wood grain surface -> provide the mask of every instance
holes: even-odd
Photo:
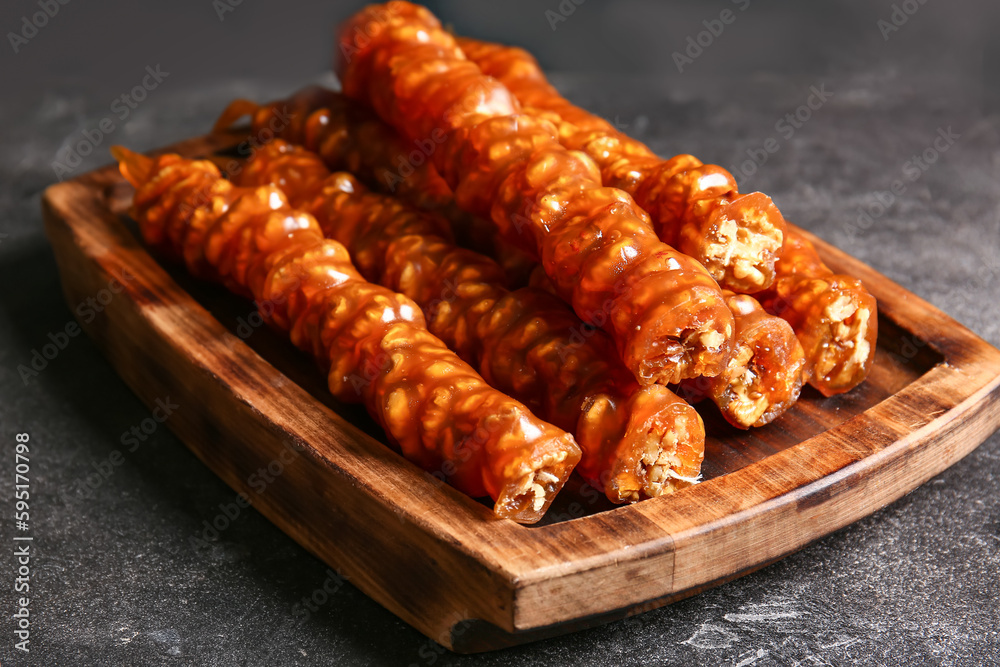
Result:
[[[760,568],[894,501],[966,455],[1000,426],[1000,352],[934,307],[805,231],[833,270],[860,277],[879,302],[879,347],[870,379],[849,394],[826,399],[810,388],[789,412],[765,428],[740,433],[702,407],[709,433],[703,483],[671,496],[615,508],[582,482],[569,484],[541,523],[528,527],[495,518],[487,506],[441,484],[390,449],[362,408],[336,403],[311,361],[266,327],[247,326],[254,305],[187,276],[180,266],[163,266],[145,249],[127,212],[131,191],[112,166],[48,188],[42,200],[46,231],[54,249],[67,302],[78,303],[118,280],[124,291],[107,305],[107,316],[82,324],[132,390],[149,405],[166,394],[196,408],[173,414],[166,423],[209,468],[296,541],[402,619],[443,645],[462,652],[482,651],[567,632],[654,608]],[[194,157],[231,148],[246,135],[236,132],[187,140],[166,150]],[[268,465],[281,470],[262,494],[251,487],[253,476]]]

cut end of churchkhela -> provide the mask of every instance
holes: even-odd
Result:
[[[814,339],[802,342],[808,357],[815,360],[809,371],[809,382],[827,397],[848,391],[862,382],[870,372],[875,353],[877,334],[877,306],[875,298],[864,288],[859,280],[841,275],[834,275],[822,280],[828,286],[819,296],[810,312],[808,330],[818,332]]]
[[[672,493],[698,482],[705,449],[705,431],[703,422],[696,410],[665,387],[654,385],[638,390],[631,398],[627,407],[629,418],[625,433],[618,448],[616,460],[605,485],[607,498],[617,503],[633,502]]]
[[[723,288],[742,293],[754,293],[768,288],[775,279],[774,265],[783,242],[785,225],[784,219],[769,197],[759,192],[736,196],[730,200],[720,202],[693,235],[683,231],[679,249],[699,260]]]
[[[712,376],[717,375],[730,350],[732,327],[721,322],[704,324],[695,328],[685,328],[679,335],[662,338],[646,347],[650,354],[635,364],[637,380],[642,384],[676,384],[684,379],[701,375]]]
[[[819,278],[802,278],[792,275],[779,279],[774,290],[767,297],[764,304],[766,309],[790,322],[804,350],[806,361],[804,379],[827,397],[851,390],[868,376],[874,360],[877,335],[877,301],[864,287],[860,280],[844,275],[829,274]]]
[[[804,379],[805,358],[803,349],[789,323],[777,317],[768,315],[751,296],[728,294],[727,301],[736,318],[737,331],[734,340],[734,350],[723,373],[709,380],[710,388],[709,392],[725,419],[731,424],[742,429],[764,426],[785,412],[798,399]]]
[[[687,378],[702,376],[714,377],[723,371],[731,350],[735,325],[733,316],[714,283],[706,277],[710,285],[696,285],[669,293],[669,298],[658,304],[645,304],[640,316],[628,333],[621,351],[623,360],[641,385],[660,384],[676,384]]]
[[[802,386],[802,368],[804,364],[799,345],[799,359],[786,371],[795,378],[791,382],[774,385],[770,384],[766,366],[774,362],[768,360],[771,356],[765,342],[759,339],[750,344],[740,343],[731,358],[729,366],[723,376],[728,380],[722,384],[717,401],[718,408],[726,420],[732,425],[742,429],[765,426],[782,414],[798,399]]]
[[[581,457],[581,453],[570,436],[566,436],[571,442],[536,460],[532,460],[532,467],[518,476],[515,482],[504,487],[495,501],[494,512],[496,516],[510,519],[518,523],[529,524],[539,521],[564,485]]]

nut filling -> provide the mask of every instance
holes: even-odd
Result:
[[[685,466],[677,454],[678,443],[688,437],[688,431],[684,422],[680,420],[671,431],[661,432],[655,429],[649,433],[647,443],[639,462],[642,472],[640,478],[644,480],[642,488],[631,491],[633,501],[645,497],[651,498],[672,493],[700,481],[700,474],[696,476],[685,476],[679,473]]]
[[[646,381],[662,384],[677,384],[683,379],[705,375],[715,375],[718,371],[717,361],[722,353],[722,349],[729,341],[734,330],[729,323],[721,333],[710,324],[702,328],[682,334],[681,338],[672,340],[666,350],[656,357],[647,360],[641,375]],[[715,372],[710,372],[714,366]]]
[[[740,423],[748,426],[756,423],[769,407],[769,402],[766,392],[759,386],[762,378],[753,362],[754,352],[749,346],[741,345],[730,360],[726,373],[727,377],[731,378],[725,393],[727,401],[724,409],[730,412]]]
[[[703,259],[706,267],[716,280],[724,284],[738,284],[758,288],[769,286],[774,274],[773,267],[776,255],[782,244],[783,234],[763,213],[747,214],[743,218],[743,225],[728,217],[722,219],[713,233],[706,240]]]
[[[862,368],[870,354],[870,345],[867,339],[867,332],[871,314],[868,308],[862,307],[846,295],[841,295],[824,309],[824,316],[829,322],[830,336],[821,353],[815,367],[816,375],[833,383],[847,383]],[[849,357],[843,358],[843,351],[850,351]]]
[[[558,470],[558,465],[566,459],[567,452],[559,452],[558,454],[546,456],[539,462],[539,467],[522,476],[515,486],[513,494],[513,504],[517,507],[522,507],[529,503],[534,512],[540,511],[545,505],[550,496],[554,494],[560,487],[560,477],[550,470]]]

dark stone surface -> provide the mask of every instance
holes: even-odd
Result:
[[[181,66],[78,167],[77,173],[107,161],[106,146],[115,141],[141,150],[205,131],[216,113],[236,94],[262,98],[289,92],[323,70],[315,58],[304,68],[259,65],[279,53],[306,53],[300,42],[326,39],[329,22],[347,12],[343,5],[281,4],[282,9],[241,6],[219,26],[208,1],[146,18],[71,3],[19,54],[1,56],[18,86],[0,105],[0,387],[1,590],[0,661],[5,665],[191,665],[672,664],[739,665],[907,664],[976,665],[1000,663],[1000,493],[1000,437],[994,435],[966,459],[893,505],[757,573],[660,610],[592,630],[488,655],[463,657],[446,653],[348,584],[306,620],[295,605],[324,583],[328,569],[252,510],[245,510],[211,546],[193,549],[189,539],[235,495],[162,426],[132,452],[119,439],[150,415],[85,337],[73,338],[41,374],[24,383],[17,369],[73,318],[60,293],[55,265],[41,228],[38,197],[56,177],[51,164],[109,113],[109,99],[134,85],[135,71],[158,61],[155,48],[189,50],[206,58],[204,70]],[[754,3],[685,73],[678,74],[670,55],[728,3],[623,3],[615,10],[591,0],[551,32],[542,12],[551,5],[517,3],[501,15],[482,4],[436,3],[443,16],[463,31],[486,36],[516,35],[566,74],[553,77],[568,95],[635,133],[663,153],[689,152],[732,169],[743,187],[770,193],[787,217],[831,241],[952,315],[993,344],[1000,344],[1000,132],[995,9],[990,3],[926,3],[886,42],[875,23],[891,14],[891,3],[843,2],[812,10]],[[32,634],[28,656],[13,651],[12,526],[14,433],[31,434]],[[961,136],[918,179],[909,179],[907,162],[949,127]],[[807,100],[812,85],[834,94],[789,138],[775,124]],[[858,207],[872,208],[897,178],[906,190],[866,228],[857,227]],[[124,460],[90,493],[84,480],[117,449]],[[756,171],[740,164],[770,136],[781,147]],[[101,60],[124,25],[129,56]],[[9,30],[36,7],[29,2],[16,7],[0,26]],[[234,53],[273,26],[277,43]],[[298,17],[287,24],[271,22],[277,12]],[[619,72],[594,74],[598,59]]]

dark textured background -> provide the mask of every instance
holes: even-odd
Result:
[[[211,2],[71,2],[15,55],[6,37],[0,49],[0,452],[0,544],[10,545],[14,433],[27,430],[32,436],[33,629],[30,658],[14,654],[11,630],[13,558],[0,548],[0,661],[5,665],[234,665],[631,664],[781,665],[892,664],[975,665],[1000,663],[1000,499],[1000,437],[994,435],[972,455],[897,503],[768,568],[673,606],[585,632],[488,655],[464,657],[447,654],[348,584],[305,623],[293,613],[295,603],[323,584],[327,569],[251,509],[208,548],[191,548],[189,539],[234,493],[201,465],[166,428],[161,428],[90,495],[82,479],[118,448],[120,435],[150,415],[86,338],[77,338],[25,386],[15,369],[70,320],[40,221],[38,196],[57,177],[52,165],[108,114],[113,98],[140,82],[148,64],[171,74],[73,173],[105,163],[111,142],[146,149],[206,131],[215,114],[235,95],[268,98],[329,77],[330,26],[357,5],[339,2],[243,2],[220,21]],[[433,2],[433,8],[460,33],[516,42],[534,50],[568,97],[619,123],[663,153],[691,152],[734,170],[742,187],[771,193],[786,216],[853,254],[957,318],[996,346],[1000,341],[1000,59],[997,2],[929,0],[886,41],[876,24],[893,12],[889,0],[824,3],[751,1],[745,12],[729,2],[584,2],[552,31],[544,10],[558,10],[558,0],[494,2]],[[859,207],[872,207],[913,156],[929,146],[939,129],[951,127],[961,138],[868,228],[854,234]],[[670,56],[725,7],[736,7],[737,20],[681,74]],[[834,94],[791,139],[778,134],[774,124],[822,84]],[[19,30],[22,16],[38,10],[34,1],[6,2],[0,13],[1,31]],[[781,148],[753,174],[739,168],[748,153],[773,135]]]

